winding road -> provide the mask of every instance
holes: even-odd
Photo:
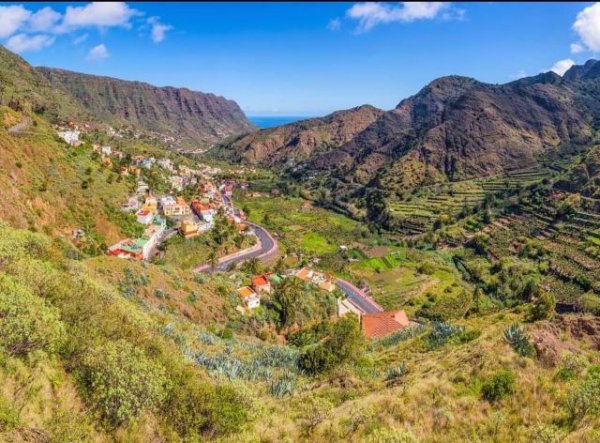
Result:
[[[205,263],[197,266],[193,268],[193,272],[202,272],[206,273],[225,272],[233,266],[253,258],[257,258],[262,261],[267,261],[277,256],[279,250],[277,242],[269,232],[264,228],[254,223],[245,222],[252,227],[257,238],[257,243],[252,247],[221,258],[218,263],[214,268]],[[340,289],[355,306],[365,314],[385,311],[384,309],[370,297],[357,287],[351,283],[345,280],[337,278],[335,283]],[[233,204],[231,199],[222,192],[222,198],[225,204],[233,209]]]
[[[277,255],[279,249],[277,243],[268,231],[260,226],[250,222],[245,222],[252,227],[256,235],[257,243],[252,247],[221,258],[216,266],[213,268],[208,264],[202,264],[194,268],[192,272],[201,272],[210,273],[227,271],[230,267],[251,259],[256,258],[263,261],[269,260],[273,258]]]

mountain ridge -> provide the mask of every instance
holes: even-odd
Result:
[[[280,140],[283,129],[274,128],[240,139],[220,148],[224,157],[270,166],[279,157],[293,155],[293,149],[303,151],[301,161],[283,162],[297,170],[327,172],[343,182],[408,189],[427,183],[495,175],[519,168],[536,165],[540,154],[570,145],[584,145],[592,139],[600,109],[597,103],[600,96],[600,64],[594,59],[584,65],[571,67],[564,77],[548,72],[503,84],[484,83],[469,77],[450,75],[433,80],[414,95],[400,101],[394,109],[383,112],[368,125],[352,134],[351,138],[324,149],[306,144],[287,145]],[[262,158],[245,157],[239,153],[262,151]],[[303,126],[318,124],[319,119],[304,121]],[[321,133],[327,133],[328,127],[321,125]],[[335,112],[329,124],[335,124]],[[285,131],[294,132],[288,125]]]
[[[87,111],[108,121],[121,120],[147,130],[170,135],[175,138],[182,138],[184,146],[206,148],[226,137],[239,133],[255,129],[236,102],[214,94],[195,91],[188,88],[179,88],[171,86],[159,87],[145,82],[124,80],[112,77],[87,74],[56,68],[40,67],[36,68],[51,84],[75,97]]]

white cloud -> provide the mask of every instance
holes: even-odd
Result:
[[[564,59],[556,62],[548,71],[552,71],[561,76],[570,68],[575,64],[574,60],[570,59]]]
[[[73,39],[73,43],[74,45],[78,45],[86,41],[89,36],[88,32]]]
[[[66,32],[75,28],[88,27],[99,27],[103,28],[110,27],[122,27],[127,28],[131,27],[130,19],[140,13],[123,2],[92,2],[92,3],[79,7],[68,6],[66,10],[63,22],[60,27],[62,31]]]
[[[42,34],[30,36],[22,33],[13,36],[7,41],[6,46],[8,49],[14,52],[19,53],[30,51],[38,51],[45,47],[52,45],[54,42],[54,37]]]
[[[591,50],[595,52],[600,52],[600,1],[591,6],[587,7],[578,13],[575,23],[573,24],[573,28],[577,33],[584,44]]]
[[[166,36],[166,32],[172,29],[172,26],[166,25],[159,22],[159,17],[151,17],[146,21],[151,27],[151,37],[154,42],[158,43],[164,40]]]
[[[20,5],[13,5],[9,6],[0,6],[0,38],[5,38],[10,36],[16,32],[29,18],[31,16],[31,12]]]
[[[105,45],[103,44],[99,44],[91,49],[88,53],[86,57],[86,60],[91,61],[101,61],[107,59],[110,55]]]
[[[374,3],[358,3],[353,5],[347,12],[347,16],[359,22],[357,29],[358,32],[365,32],[380,24],[393,23],[393,22],[408,23],[418,20],[431,20],[437,18],[448,20],[455,18],[462,18],[465,11],[452,9],[450,2],[403,2],[397,5],[376,2]]]
[[[578,54],[584,51],[584,47],[581,44],[577,43],[572,43],[570,46],[570,52],[574,54]]]
[[[62,17],[62,15],[54,10],[50,7],[46,7],[39,10],[32,15],[28,21],[27,26],[27,31],[30,32],[41,32],[39,31],[47,32],[51,30],[59,21]]]
[[[341,21],[339,18],[335,18],[331,20],[330,20],[328,24],[327,25],[327,29],[331,31],[336,31],[340,29],[341,27]]]

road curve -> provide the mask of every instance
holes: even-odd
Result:
[[[267,230],[256,224],[247,221],[248,225],[252,226],[257,237],[257,245],[242,251],[227,256],[220,259],[218,264],[213,268],[208,264],[202,264],[193,268],[193,272],[202,272],[206,273],[225,272],[232,266],[253,258],[265,261],[275,257],[278,251],[278,246],[276,241]],[[364,313],[373,313],[385,311],[384,309],[365,293],[350,282],[337,278],[335,283],[351,302]],[[232,200],[222,193],[222,197],[226,205],[232,206]]]
[[[214,269],[208,264],[202,264],[195,267],[192,272],[203,272],[207,273],[224,272],[228,270],[230,266],[235,265],[253,258],[257,258],[260,260],[265,261],[275,257],[278,251],[278,246],[276,241],[267,230],[256,224],[249,222],[245,222],[253,228],[257,238],[257,244],[252,247],[236,253],[221,258]]]

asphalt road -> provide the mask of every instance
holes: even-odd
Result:
[[[336,279],[336,284],[346,295],[349,300],[356,306],[365,313],[371,313],[382,312],[384,309],[371,299],[362,291],[352,284],[344,280]]]
[[[198,272],[225,272],[230,266],[238,264],[253,258],[258,258],[261,260],[267,260],[272,258],[277,254],[278,246],[276,242],[267,230],[258,225],[247,222],[250,226],[252,226],[257,237],[257,241],[260,246],[259,249],[251,250],[242,253],[234,257],[224,259],[213,269],[205,265],[199,265],[195,270]]]
[[[210,266],[204,265],[200,265],[194,270],[197,272],[225,272],[231,266],[236,265],[252,258],[258,258],[262,260],[266,260],[270,259],[276,255],[278,251],[278,246],[276,242],[266,229],[253,223],[247,222],[253,228],[260,246],[259,250],[251,250],[245,253],[220,261],[218,265],[212,270]],[[351,283],[341,279],[337,279],[336,284],[352,303],[365,313],[371,313],[382,312],[384,309],[362,291]],[[232,201],[222,193],[222,198],[225,204],[233,208]]]

